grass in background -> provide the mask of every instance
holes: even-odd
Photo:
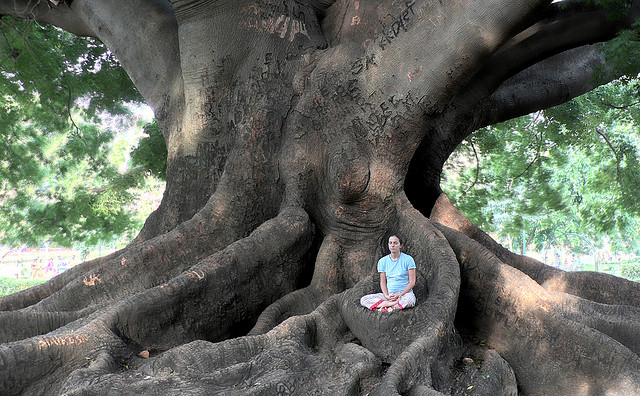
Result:
[[[28,288],[44,282],[46,280],[42,280],[36,279],[35,280],[29,279],[22,279],[4,278],[0,278],[0,296],[8,295]]]

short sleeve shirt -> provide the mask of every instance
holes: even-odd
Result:
[[[416,267],[414,259],[410,256],[401,252],[400,257],[396,260],[392,260],[390,255],[382,257],[378,262],[378,272],[384,272],[387,280],[387,288],[389,293],[403,292],[409,283],[409,274],[408,270]]]

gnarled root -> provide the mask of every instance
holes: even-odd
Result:
[[[310,251],[315,251],[313,227],[304,210],[287,206],[278,217],[263,223],[249,236],[233,243],[160,284],[152,285],[109,304],[67,311],[45,310],[56,305],[53,301],[0,315],[4,333],[11,341],[0,348],[0,386],[6,394],[56,395],[61,389],[70,394],[240,394],[315,393],[398,395],[461,395],[471,388],[476,394],[514,395],[519,389],[529,395],[548,394],[626,394],[640,387],[640,344],[636,336],[640,330],[640,308],[631,305],[605,304],[541,286],[525,273],[505,263],[484,246],[457,231],[425,219],[402,195],[396,200],[395,222],[388,227],[406,238],[405,250],[414,257],[417,267],[416,307],[392,312],[370,311],[360,305],[360,297],[380,289],[373,258],[378,254],[368,241],[350,244],[335,235],[325,235],[316,259],[316,272],[310,286],[294,292]],[[8,321],[31,322],[36,330],[12,334]],[[262,310],[275,300],[248,336],[240,337]],[[351,285],[364,269],[370,274]],[[142,351],[150,355],[149,360],[137,355]]]
[[[148,394],[178,394],[186,389],[195,394],[222,392],[226,394],[309,394],[313,393],[355,394],[371,391],[378,394],[387,394],[436,392],[434,386],[446,387],[450,367],[460,352],[453,326],[459,290],[459,268],[454,256],[442,234],[417,212],[407,206],[400,212],[398,229],[411,241],[410,250],[416,260],[420,274],[416,288],[419,301],[416,307],[399,312],[387,313],[370,311],[360,305],[360,297],[378,287],[377,278],[371,275],[343,293],[333,295],[308,314],[289,317],[269,331],[213,344],[205,341],[195,341],[169,350],[140,365],[134,371],[95,376],[90,385],[66,384],[68,391],[99,393],[117,388],[123,392],[144,392]],[[384,367],[390,365],[388,371],[384,375]],[[292,298],[299,297],[297,292],[291,294]]]
[[[496,350],[512,367],[517,377],[520,388],[529,395],[568,394],[582,395],[587,394],[632,394],[640,388],[640,358],[634,351],[638,350],[637,341],[630,335],[638,332],[638,312],[634,307],[627,310],[631,324],[622,325],[619,314],[614,307],[610,307],[563,293],[548,291],[522,272],[504,263],[491,252],[475,241],[456,231],[443,226],[438,226],[456,253],[462,269],[461,309],[458,315],[458,323],[479,340],[486,340],[486,345]],[[612,322],[617,320],[620,326]]]
[[[282,214],[259,227],[248,237],[233,243],[225,249],[202,260],[196,265],[160,285],[147,289],[58,327],[51,318],[56,315],[40,314],[42,325],[34,323],[37,329],[44,330],[41,334],[2,345],[0,352],[0,387],[6,395],[17,394],[41,395],[56,394],[62,381],[82,381],[96,373],[103,375],[110,370],[120,370],[142,350],[148,350],[153,354],[196,339],[221,340],[233,335],[238,326],[246,326],[269,302],[294,289],[297,272],[302,266],[300,261],[313,241],[312,227],[305,212],[295,209],[287,209]],[[34,314],[32,309],[27,308],[0,316],[3,321],[13,320],[15,315],[27,317]],[[10,329],[10,323],[3,322],[2,329]],[[61,323],[75,318],[62,318]]]
[[[430,392],[448,387],[451,367],[461,352],[456,346],[456,335],[453,325],[458,299],[460,277],[458,264],[446,240],[438,230],[405,200],[398,200],[398,231],[407,240],[405,248],[415,259],[418,272],[417,283],[414,289],[418,302],[413,308],[389,314],[377,311],[368,311],[359,306],[359,297],[379,289],[377,274],[364,280],[346,294],[353,296],[345,300],[345,320],[354,334],[359,338],[363,345],[391,364],[375,394],[390,395],[411,392]]]
[[[339,241],[334,237],[330,235],[324,238],[315,261],[314,274],[311,285],[286,295],[266,308],[259,317],[255,325],[249,334],[253,335],[265,333],[290,317],[309,313],[330,296],[338,293],[344,290],[342,283],[336,280],[339,271],[337,267],[341,261],[341,251]]]
[[[583,298],[606,304],[611,304],[640,306],[640,283],[634,282],[607,274],[583,271],[573,272],[566,272],[539,262],[535,259],[513,253],[499,244],[483,231],[477,227],[455,208],[444,192],[439,197],[430,217],[434,221],[461,232],[482,245],[489,250],[503,262],[523,272],[548,290],[568,293]]]
[[[174,348],[140,364],[137,369],[124,373],[115,373],[104,375],[94,372],[93,379],[84,385],[69,380],[65,385],[69,396],[77,394],[118,394],[181,395],[186,393],[207,395],[221,393],[226,395],[277,394],[356,394],[366,384],[368,379],[380,375],[381,363],[372,353],[353,342],[347,328],[341,318],[339,307],[340,296],[333,296],[308,315],[292,317],[265,334],[243,337],[215,343],[196,341]]]
[[[450,370],[461,353],[461,342],[456,342],[457,334],[453,327],[457,303],[460,279],[459,265],[444,236],[402,196],[397,201],[397,223],[392,228],[407,239],[405,248],[415,258],[418,270],[417,284],[414,289],[418,300],[416,307],[399,312],[389,313],[368,310],[360,305],[360,298],[364,295],[380,290],[374,257],[370,257],[369,270],[374,269],[373,273],[342,294],[341,314],[344,322],[359,343],[380,358],[383,363],[391,365],[387,375],[374,381],[379,385],[377,392],[381,394],[390,394],[419,389],[450,388]],[[354,263],[344,259],[343,243],[337,238],[329,235],[324,239],[316,261],[316,273],[310,286],[286,296],[265,310],[252,334],[264,333],[274,326],[287,315],[301,309],[308,309],[325,297],[320,294],[334,292],[346,283],[340,268]]]

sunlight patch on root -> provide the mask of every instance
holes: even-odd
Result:
[[[622,344],[602,332],[590,327],[588,321],[575,310],[581,307],[572,295],[559,296],[551,294],[522,272],[503,263],[483,246],[454,230],[438,226],[449,241],[461,264],[463,278],[461,302],[465,309],[459,315],[470,332],[475,332],[476,337],[486,340],[486,345],[494,349],[510,363],[517,377],[520,388],[529,395],[568,394],[631,394],[640,387],[640,357]]]
[[[640,283],[632,281],[609,274],[589,271],[567,272],[561,271],[540,281],[541,285],[550,291],[564,292],[601,303],[610,304],[620,304],[629,305],[640,307]],[[539,265],[545,265],[540,262]]]
[[[571,294],[551,291],[547,289],[549,293],[546,299],[556,306],[559,313],[567,319],[581,323],[612,338],[631,350],[636,354],[640,356],[640,339],[637,334],[640,334],[640,308],[634,306],[614,304],[604,304],[581,298]],[[541,299],[546,298],[542,294]]]

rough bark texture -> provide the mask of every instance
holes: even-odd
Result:
[[[635,394],[640,387],[640,285],[596,273],[565,273],[505,250],[460,214],[438,188],[443,163],[462,140],[479,127],[565,101],[616,75],[613,67],[596,82],[591,73],[606,61],[593,44],[608,39],[635,18],[635,3],[624,18],[610,19],[603,10],[577,0],[568,8],[546,1],[502,1],[288,0],[130,1],[117,4],[101,1],[36,2],[0,0],[0,12],[50,22],[75,33],[96,35],[116,54],[154,111],[163,129],[169,155],[165,197],[138,237],[127,248],[102,259],[80,264],[43,285],[0,299],[0,393],[4,395],[211,395],[337,394],[416,395],[608,395]],[[405,251],[415,258],[418,271],[416,307],[391,314],[365,310],[358,298],[379,288],[375,265],[391,232],[406,237]],[[588,27],[589,35],[575,34]]]

